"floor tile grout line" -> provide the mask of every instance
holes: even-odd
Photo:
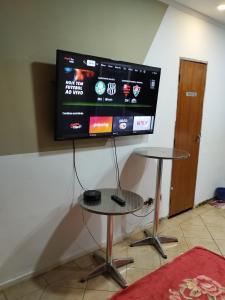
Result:
[[[204,214],[196,214],[196,217],[199,217],[201,220],[204,226],[207,230],[220,253],[222,254],[222,253],[216,241],[209,230],[208,225],[204,222],[204,218],[201,216],[204,216],[207,212],[206,210]],[[187,240],[188,237],[185,237],[184,232],[181,226],[181,224],[185,221],[180,220],[176,226],[173,225],[172,228],[178,227],[182,234],[182,236],[181,236],[184,241],[188,249],[189,247]],[[51,285],[51,283],[48,283],[46,279],[43,276],[44,281],[46,285],[43,289],[43,291],[38,299],[41,300],[45,292]],[[87,287],[87,283],[89,282],[86,282],[85,286],[83,289],[82,300],[85,298],[85,295],[88,290]],[[2,291],[1,291],[5,300],[9,300],[3,289]],[[81,267],[77,264],[75,262],[75,266],[77,266],[80,272],[81,271],[82,271]],[[128,270],[128,266],[126,266],[126,277],[127,279]],[[126,249],[127,255],[128,257],[128,251],[129,247],[127,244]],[[106,289],[102,291],[111,292],[117,292],[115,291],[110,291],[107,289]],[[160,267],[162,264],[161,259],[159,259],[160,263]],[[96,291],[100,291],[101,290],[92,289]],[[31,293],[28,293],[23,296],[25,296]],[[65,276],[66,277],[61,280],[63,280],[67,277]],[[204,238],[202,239],[206,239],[208,238]],[[199,226],[197,225],[196,225],[194,226]]]
[[[215,240],[213,236],[208,228],[208,227],[203,218],[200,216],[202,220],[202,221],[210,235],[212,239],[216,245],[217,248],[221,254],[222,256],[222,253]]]
[[[220,252],[222,256],[224,256],[222,252],[222,250],[220,250],[220,248],[216,241],[217,240],[214,240],[215,244],[216,244],[218,249],[219,249],[219,253]]]
[[[187,243],[187,238],[188,238],[190,237],[186,237],[184,234],[184,232],[182,228],[181,224],[185,222],[184,220],[182,223],[182,220],[179,224],[178,222],[178,225],[183,235],[183,237],[187,247],[187,249],[190,249],[190,246],[188,242]],[[196,212],[196,217],[200,218],[204,226],[209,233],[213,241],[215,242],[215,241],[208,229],[201,215],[202,214],[197,214]],[[217,244],[215,246],[217,247],[217,251],[218,249],[221,254],[221,252]],[[200,226],[198,225],[191,225],[194,226]],[[195,208],[193,211],[194,213]],[[199,239],[198,237],[197,239]],[[206,237],[205,239],[207,239]]]
[[[44,288],[38,300],[41,300],[49,285],[47,284]]]
[[[186,240],[182,227],[180,225],[182,223],[179,223],[179,225],[178,224],[180,231],[181,229],[182,235],[185,241],[187,246],[188,246]]]

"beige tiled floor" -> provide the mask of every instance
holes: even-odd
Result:
[[[130,238],[114,245],[113,252],[114,256],[119,257],[124,257],[131,256],[135,259],[134,263],[120,269],[120,271],[127,281],[130,284],[168,262],[189,249],[198,245],[225,256],[225,210],[218,209],[206,204],[191,211],[189,211],[169,220],[165,219],[160,222],[160,233],[177,236],[180,242],[165,245],[163,246],[168,256],[166,260],[160,257],[158,253],[150,246],[129,247],[130,242],[143,237],[143,232],[137,232],[131,235]],[[111,297],[117,291],[121,289],[111,278],[102,276],[97,277],[84,283],[80,283],[80,279],[91,270],[96,265],[91,255],[87,255],[67,264],[42,275],[35,279],[26,281],[6,289],[0,292],[0,300],[99,300],[105,300]]]

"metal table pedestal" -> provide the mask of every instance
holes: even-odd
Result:
[[[167,257],[162,248],[161,243],[165,243],[178,242],[178,240],[176,237],[164,236],[158,234],[159,220],[160,199],[161,197],[161,181],[162,175],[163,159],[184,159],[189,157],[189,153],[185,151],[173,149],[165,148],[141,148],[136,150],[136,154],[150,158],[154,158],[157,159],[157,177],[156,181],[155,202],[154,222],[153,225],[153,232],[151,235],[146,229],[144,232],[146,238],[131,243],[131,247],[135,246],[144,245],[150,245],[154,246],[156,250],[160,253],[162,257],[166,259]]]
[[[117,268],[121,267],[134,262],[134,258],[126,258],[112,259],[112,254],[113,232],[113,216],[108,214],[107,219],[107,244],[106,255],[106,259],[101,256],[97,254],[93,255],[94,259],[100,264],[96,269],[89,273],[86,277],[81,279],[81,282],[83,282],[99,275],[108,273],[119,285],[123,288],[127,287],[127,283],[126,281],[118,271]]]
[[[81,283],[102,274],[107,274],[113,278],[122,288],[128,287],[126,280],[122,276],[117,269],[130,263],[134,262],[134,258],[112,258],[113,238],[113,216],[118,215],[122,215],[130,213],[141,209],[143,205],[143,201],[142,197],[130,191],[108,188],[110,189],[100,189],[101,195],[101,201],[91,206],[90,203],[86,203],[82,194],[79,198],[79,203],[82,208],[90,212],[103,215],[107,215],[107,236],[106,259],[97,254],[92,255],[99,264],[96,268],[85,277],[81,279]],[[120,197],[126,201],[126,205],[122,206],[115,202],[111,199],[111,195],[116,195]]]

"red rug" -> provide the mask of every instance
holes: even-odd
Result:
[[[111,300],[161,300],[225,300],[225,258],[203,248],[199,247],[195,247],[175,259],[170,263],[166,264],[128,287],[114,295]]]

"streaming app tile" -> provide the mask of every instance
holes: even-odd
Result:
[[[122,116],[120,117],[118,116],[113,118],[113,131],[114,133],[119,132],[132,132],[133,128],[133,117],[128,117]]]
[[[89,129],[89,133],[91,134],[96,133],[108,133],[112,132],[112,116],[92,116],[94,117],[90,117]]]
[[[63,115],[63,119],[62,124],[63,132],[68,135],[84,134],[87,132],[88,128],[88,122],[84,117],[79,115],[75,115],[67,114],[67,112],[64,112]]]
[[[150,130],[151,120],[151,116],[135,116],[134,118],[133,127],[133,131],[139,131]]]

